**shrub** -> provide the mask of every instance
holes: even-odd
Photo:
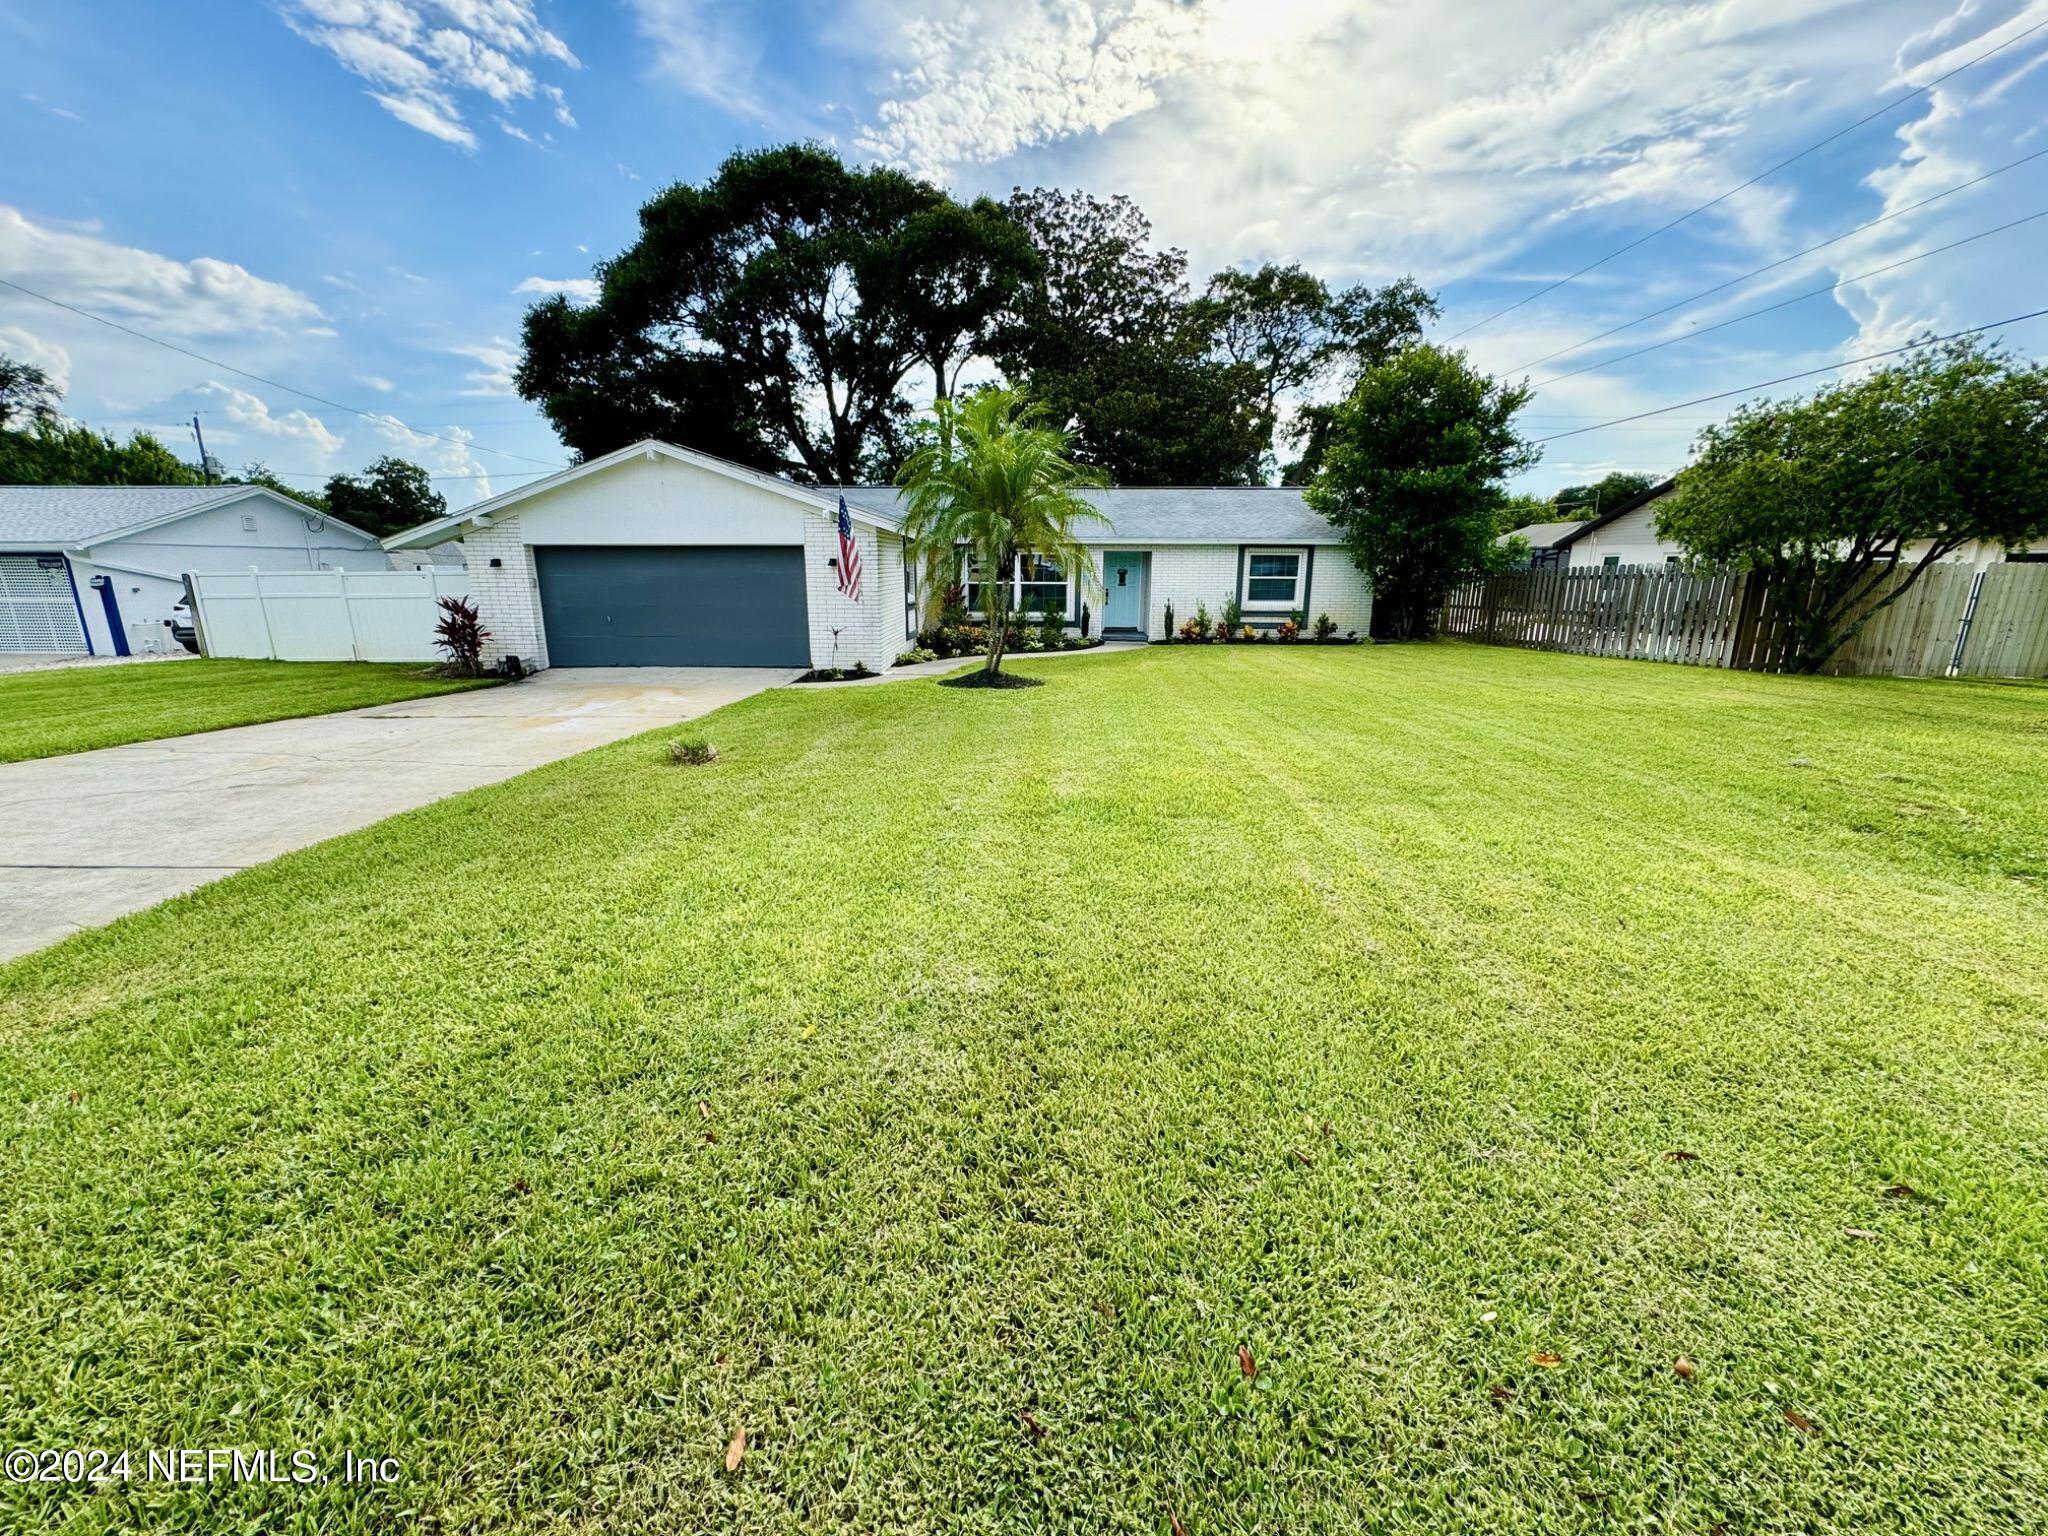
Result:
[[[1222,626],[1233,633],[1237,632],[1242,625],[1243,614],[1240,599],[1234,594],[1224,602],[1222,609]]]
[[[1089,635],[1091,623],[1091,611],[1088,604],[1084,603],[1080,607],[1079,622],[1079,634],[1084,639]]]
[[[667,748],[669,762],[679,766],[701,766],[716,761],[718,754],[716,746],[706,741],[695,741],[678,738],[670,741]]]
[[[1060,649],[1064,636],[1064,621],[1062,615],[1048,608],[1042,618],[1039,637],[1043,648],[1049,650]]]
[[[1319,642],[1327,642],[1334,637],[1337,627],[1334,621],[1326,612],[1317,617],[1313,631],[1314,638]]]
[[[971,618],[966,608],[964,588],[960,583],[952,583],[944,589],[937,618],[937,628],[965,628],[970,624]]]
[[[1279,624],[1273,633],[1273,638],[1284,643],[1290,643],[1298,640],[1301,632],[1299,624],[1293,616]]]
[[[1211,622],[1205,603],[1198,602],[1194,617],[1190,620],[1187,628],[1190,638],[1198,640],[1208,639],[1211,628]]]
[[[1171,636],[1176,633],[1174,604],[1169,601],[1165,604],[1164,613],[1164,630],[1167,635]]]
[[[450,676],[475,677],[481,672],[481,653],[484,642],[490,638],[490,632],[482,627],[478,611],[465,597],[442,597],[437,601],[441,617],[435,628],[434,644],[449,656],[443,668]]]
[[[919,646],[905,651],[896,658],[895,666],[911,666],[939,659],[935,650]]]
[[[1247,642],[1257,640],[1259,636],[1252,626],[1246,624],[1241,627],[1238,636],[1238,640]]]
[[[873,677],[877,675],[873,668],[863,660],[857,660],[853,667],[849,669],[847,675],[856,678],[862,678]]]

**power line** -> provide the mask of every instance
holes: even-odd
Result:
[[[373,422],[395,423],[420,436],[472,450],[489,452],[556,470],[568,466],[413,427],[387,412],[373,412],[309,392],[271,378],[232,365],[6,279],[0,277],[0,285],[105,326],[220,369],[282,391]]]
[[[1594,426],[1573,429],[1532,440],[1541,444],[1615,427],[1676,411],[1869,362],[2048,315],[2048,307],[1957,331],[1945,335],[1924,338],[1896,347],[1816,368],[1790,374],[1619,418]]]
[[[1673,229],[1873,121],[1927,93],[1945,81],[2008,48],[2048,26],[2046,18],[1992,48],[1899,97],[1660,226],[1448,337],[1453,342],[1540,298]]]
[[[1867,221],[1827,239],[1684,298],[1624,322],[1609,329],[1506,370],[1511,375],[1577,351],[1639,325],[1688,306],[1885,223],[1890,222],[2048,155],[2046,147],[1909,205]]]
[[[1842,288],[2033,222],[2048,216],[2048,208],[2035,213],[1899,260],[1716,323],[1556,375],[1541,381],[1531,389],[1532,396],[1551,385],[1726,328],[1817,297],[1833,293]]]

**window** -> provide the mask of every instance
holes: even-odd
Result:
[[[1301,597],[1304,557],[1299,550],[1249,550],[1246,555],[1245,608],[1253,609],[1294,611],[1302,606]]]
[[[1066,582],[1057,565],[1036,556],[1022,557],[1015,603],[1018,613],[1044,614],[1053,611],[1064,617],[1068,607]]]
[[[1609,555],[1604,558],[1602,563],[1603,569],[1617,569],[1621,563],[1619,555]]]
[[[1014,561],[1006,574],[1012,613],[1020,615],[1053,612],[1065,617],[1073,612],[1071,586],[1055,563],[1032,555]],[[966,603],[970,612],[985,617],[987,612],[983,598],[984,575],[969,551],[961,551],[962,577]]]

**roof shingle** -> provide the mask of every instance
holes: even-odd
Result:
[[[1084,497],[1107,517],[1108,526],[1086,525],[1077,530],[1083,543],[1218,543],[1331,544],[1343,542],[1337,527],[1310,508],[1297,487],[1194,487],[1190,488],[1118,488],[1083,492]],[[826,495],[844,494],[849,502],[875,513],[900,516],[901,491],[889,486],[820,486]]]
[[[250,491],[248,486],[155,487],[151,486],[40,486],[0,485],[0,543],[45,542],[57,547],[87,543],[123,529],[198,508]]]

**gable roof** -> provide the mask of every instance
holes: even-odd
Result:
[[[339,519],[262,486],[46,486],[0,485],[0,548],[75,549],[145,532],[203,511],[252,499],[266,500],[372,542],[371,535]]]
[[[1577,525],[1574,531],[1555,543],[1551,548],[1566,548],[1585,535],[1606,527],[1622,517],[1675,491],[1677,478],[1673,477],[1649,487],[1635,495],[1626,499],[1607,512],[1595,518]]]
[[[1084,544],[1342,544],[1343,536],[1335,526],[1308,506],[1299,487],[1212,487],[1117,488],[1082,491],[1082,497],[1106,517],[1107,524],[1085,524],[1076,530]],[[829,495],[845,494],[850,506],[858,502],[879,511],[885,508],[900,523],[901,492],[890,486],[820,487]]]
[[[781,495],[819,513],[836,513],[837,490],[827,487],[811,487],[708,454],[648,438],[474,504],[460,511],[391,536],[382,541],[386,549],[407,549],[459,539],[470,526],[487,526],[494,515],[530,498],[637,458],[666,458]],[[900,518],[872,507],[857,507],[849,496],[849,513],[858,520],[893,533],[900,527]]]
[[[1574,520],[1535,523],[1521,527],[1496,539],[1496,544],[1504,545],[1509,539],[1520,538],[1526,541],[1533,550],[1549,550],[1568,535],[1577,533],[1583,526],[1582,522]]]

